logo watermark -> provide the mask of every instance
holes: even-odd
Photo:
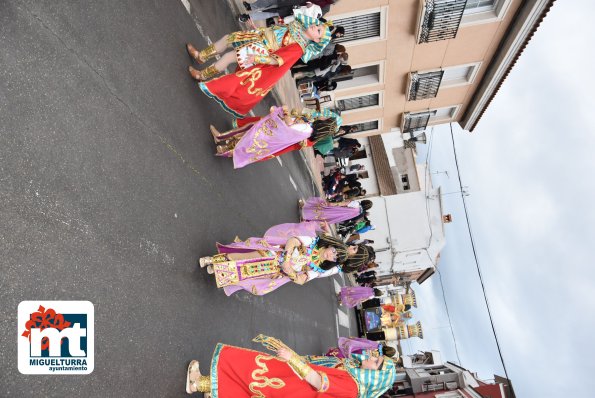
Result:
[[[92,303],[87,301],[22,301],[18,307],[18,369],[23,374],[88,374],[92,372],[94,367],[94,307]]]

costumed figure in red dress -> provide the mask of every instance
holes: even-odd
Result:
[[[330,41],[331,35],[329,27],[331,23],[324,23],[317,19],[302,15],[288,25],[280,25],[254,30],[234,32],[225,36],[202,51],[198,51],[193,45],[187,43],[187,50],[191,57],[199,63],[203,63],[219,54],[223,53],[229,48],[233,48],[212,65],[200,71],[189,66],[189,72],[194,79],[200,81],[200,88],[208,96],[213,99],[227,111],[236,117],[241,117],[249,112],[255,105],[261,101],[277,82],[299,58],[306,62],[320,53]],[[239,65],[236,71],[206,82],[225,70],[227,66],[235,62]]]
[[[352,354],[350,358],[343,359],[321,356],[300,356],[280,341],[271,337],[260,335],[253,340],[264,345],[267,349],[276,352],[276,356],[257,351],[220,344],[216,346],[210,368],[210,375],[201,376],[198,361],[191,361],[188,369],[186,381],[186,391],[190,394],[197,392],[208,394],[213,398],[304,398],[324,396],[330,398],[376,398],[380,396],[392,386],[396,378],[396,368],[392,359],[373,352],[362,355]]]
[[[332,112],[308,112],[304,113],[293,110],[290,115],[287,107],[272,107],[268,116],[250,118],[246,123],[242,118],[242,125],[229,131],[221,133],[214,126],[210,126],[211,132],[217,144],[217,152],[219,156],[233,157],[234,167],[239,168],[251,163],[272,159],[288,152],[311,146],[328,137],[332,138],[338,130],[337,121],[340,117]]]

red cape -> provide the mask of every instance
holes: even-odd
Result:
[[[199,84],[202,91],[208,96],[213,99],[228,112],[237,117],[241,117],[246,114],[263,99],[278,81],[295,63],[303,54],[303,50],[296,42],[287,46],[282,47],[273,53],[283,61],[282,65],[264,65],[258,64],[246,69],[240,69],[235,72]]]

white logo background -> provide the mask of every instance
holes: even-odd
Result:
[[[94,305],[88,301],[22,301],[18,307],[18,368],[21,374],[88,374],[94,370]],[[50,357],[42,359],[53,362],[46,365],[32,365],[30,360],[39,358],[31,357],[30,353],[39,353],[41,347],[33,347],[28,338],[22,335],[26,329],[26,324],[30,319],[31,314],[37,312],[40,306],[46,309],[52,308],[57,314],[87,314],[87,327],[82,329],[76,324],[64,329],[61,333],[58,329],[50,328],[42,330],[41,335],[50,337],[50,341],[58,339],[57,336],[69,338],[69,344],[70,352],[73,358],[59,356],[59,345],[50,343]],[[82,367],[64,361],[71,361],[80,359],[85,361],[85,370],[61,370],[62,367]],[[80,348],[80,336],[85,336],[87,340],[87,348],[85,353]],[[31,333],[32,339],[41,340],[39,329],[33,328]],[[79,358],[83,353],[85,357]]]

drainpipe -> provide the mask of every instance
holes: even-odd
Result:
[[[389,246],[391,253],[391,267],[390,271],[392,275],[393,272],[394,266],[395,251],[393,247],[393,242],[391,232],[389,217],[387,206],[386,198],[383,196],[378,196],[384,200],[385,210],[387,223],[388,225],[389,242]]]

